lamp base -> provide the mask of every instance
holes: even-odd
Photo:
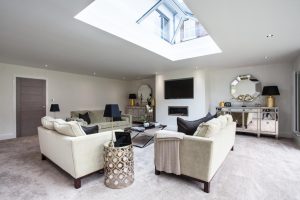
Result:
[[[134,99],[130,99],[129,104],[130,106],[134,106],[135,104],[135,100]]]
[[[275,98],[272,96],[268,96],[266,99],[267,108],[268,107],[275,107]]]

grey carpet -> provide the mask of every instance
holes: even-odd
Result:
[[[56,200],[61,199],[92,199],[111,200],[115,199],[130,200],[137,199],[148,200],[152,199],[163,200],[173,199],[177,200],[192,199],[214,199],[223,200],[227,199],[250,200],[264,199],[279,200],[286,200],[300,199],[300,151],[293,145],[292,141],[283,139],[277,140],[270,138],[259,138],[248,136],[238,135],[236,139],[235,151],[231,152],[215,176],[211,184],[211,193],[207,194],[202,191],[203,185],[200,183],[172,175],[161,174],[160,176],[154,175],[153,154],[153,144],[143,149],[135,148],[135,182],[128,188],[116,190],[105,187],[103,183],[104,179],[103,175],[96,174],[83,179],[81,189],[77,190],[73,188],[73,179],[48,161],[41,161],[37,137],[29,137],[4,141],[0,141],[0,200],[6,200],[11,199],[15,200],[22,199],[28,200],[41,199],[45,200],[50,199]]]

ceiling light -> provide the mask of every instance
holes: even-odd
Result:
[[[93,76],[97,75],[96,74],[96,72],[93,72]]]
[[[49,66],[46,64],[43,66],[46,68]]]
[[[271,58],[268,56],[263,57],[267,60],[269,60]]]
[[[273,38],[275,36],[273,34],[269,34],[265,37],[269,38]]]

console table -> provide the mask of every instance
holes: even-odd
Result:
[[[126,114],[128,114],[132,115],[132,121],[136,123],[143,123],[144,121],[148,121],[153,122],[154,120],[154,113],[155,109],[156,108],[152,107],[153,111],[152,113],[147,113],[147,111],[146,106],[126,106],[126,111],[125,109]]]
[[[277,107],[222,107],[218,107],[216,108],[218,115],[228,114],[232,114],[233,120],[237,122],[237,131],[240,132],[244,132],[257,134],[258,138],[261,135],[272,135],[276,137],[274,138],[278,138],[279,120],[279,108]]]

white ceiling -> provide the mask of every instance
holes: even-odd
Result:
[[[224,53],[173,62],[138,46],[88,25],[73,18],[76,14],[92,2],[92,0],[47,0],[43,1],[37,0],[0,0],[0,62],[37,67],[42,68],[46,63],[49,69],[91,75],[94,71],[99,76],[121,79],[123,76],[127,79],[135,79],[149,76],[159,72],[183,68],[218,68],[239,67],[281,62],[291,62],[300,52],[300,0],[254,0],[250,1],[236,0],[225,1],[213,0],[185,0],[186,3],[203,25]],[[267,40],[266,35],[271,33],[276,36]],[[266,61],[265,56],[271,57]]]

